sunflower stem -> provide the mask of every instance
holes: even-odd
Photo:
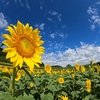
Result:
[[[21,68],[27,73],[31,80],[35,83],[32,76],[30,74],[24,67]],[[34,86],[36,90],[38,89],[36,88],[38,87]]]
[[[14,96],[15,92],[15,80],[16,72],[16,68],[13,69],[13,70],[12,83],[12,93]]]

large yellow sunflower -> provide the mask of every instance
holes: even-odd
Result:
[[[39,67],[38,63],[41,63],[41,58],[43,58],[39,55],[44,53],[44,47],[40,46],[45,42],[39,39],[41,39],[41,36],[39,36],[40,31],[37,29],[39,28],[37,28],[33,30],[34,29],[30,26],[29,26],[28,22],[26,25],[24,25],[19,21],[18,21],[16,26],[11,24],[12,25],[8,26],[6,30],[9,31],[10,34],[3,34],[2,37],[7,39],[2,42],[5,46],[6,44],[6,48],[4,48],[3,52],[7,52],[6,58],[8,58],[6,59],[10,58],[10,61],[13,62],[13,67],[20,66],[21,69],[22,66],[24,61],[27,65],[28,67],[29,65],[29,67],[32,72],[34,68],[34,64],[35,65]]]

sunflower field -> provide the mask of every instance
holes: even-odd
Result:
[[[42,66],[41,67],[42,62],[41,61],[42,57],[41,54],[43,54],[45,50],[43,46],[40,46],[45,42],[41,40],[41,35],[40,37],[38,28],[34,29],[28,24],[24,25],[19,21],[18,20],[17,25],[12,25],[8,26],[6,30],[11,34],[3,34],[2,36],[5,40],[2,42],[5,46],[2,51],[2,52],[6,53],[5,58],[10,60],[8,61],[11,63],[0,62],[0,100],[100,100],[100,64],[91,61],[89,65],[87,66],[76,63],[74,67],[66,68],[60,67],[62,68],[55,67],[55,68],[49,65],[51,64],[46,64]]]
[[[16,69],[15,84],[15,92],[13,95],[12,86],[12,80],[13,70],[11,66],[3,65],[0,66],[0,100],[100,100],[100,66],[95,64],[91,64],[87,67],[81,66],[77,63],[76,62],[75,67],[71,68],[73,69],[61,68],[62,69],[56,68],[58,69],[54,68],[54,69],[48,64],[43,67],[45,68],[36,68],[32,73],[28,68],[24,69],[23,68],[19,69]]]

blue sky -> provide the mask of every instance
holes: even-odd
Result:
[[[1,0],[0,3],[0,45],[2,41],[3,40],[1,36],[4,33],[6,33],[5,28],[10,24],[16,24],[19,19],[23,24],[29,23],[34,28],[38,27],[42,36],[42,40],[45,42],[43,46],[45,47],[45,52],[42,60],[45,64],[48,63],[52,65],[60,65],[64,67],[68,64],[75,65],[76,62],[79,62],[80,65],[89,63],[91,59],[92,60],[96,61],[94,62],[100,61],[100,2],[97,0]]]

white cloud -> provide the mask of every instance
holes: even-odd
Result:
[[[59,14],[58,15],[57,17],[60,22],[61,20],[61,16],[63,15]]]
[[[46,49],[46,51],[50,50],[54,51],[55,50],[60,50],[64,48],[65,49],[66,48],[64,42],[59,41],[61,42],[55,41],[47,41],[46,44],[47,42],[47,46],[50,47]]]
[[[35,27],[37,27],[41,30],[45,30],[44,29],[45,24],[43,23],[39,24],[36,24]]]
[[[4,15],[1,11],[0,16],[0,28],[5,28],[8,24],[7,20],[6,20]]]
[[[58,38],[59,37],[63,39],[67,38],[68,37],[67,33],[66,33],[54,32],[56,33],[51,33],[50,36],[51,38],[55,39],[56,36]]]
[[[52,21],[52,19],[50,18],[46,18],[50,21]]]
[[[51,35],[50,33],[50,37],[54,39],[57,34],[56,33],[52,33]]]
[[[53,12],[49,11],[50,14],[54,16],[57,15],[59,14],[55,11],[51,11]]]
[[[15,4],[18,4],[22,6],[22,7],[26,7],[27,9],[31,9],[27,0],[13,0]],[[9,3],[13,2],[11,0],[5,1],[7,0],[2,0],[2,2],[5,6],[5,7],[9,5],[11,4]]]
[[[63,38],[63,39],[69,36],[65,33],[58,33],[59,37]]]
[[[25,0],[27,9],[31,9],[29,4],[27,0]]]
[[[52,15],[52,16],[56,16],[59,22],[60,20],[61,22],[61,17],[62,15],[55,11],[49,11],[48,13]]]
[[[60,65],[64,67],[66,67],[67,64],[75,65],[75,64],[77,61],[80,65],[89,64],[91,60],[94,60],[96,62],[100,61],[100,46],[96,46],[92,44],[86,44],[82,42],[80,42],[81,46],[79,47],[77,47],[74,49],[69,48],[63,52],[61,51],[57,51],[59,52],[53,53],[54,52],[44,54],[43,57],[42,62],[43,60],[44,64],[49,63],[51,65]]]
[[[96,2],[93,6],[88,7],[87,13],[90,15],[90,19],[88,19],[91,24],[91,29],[93,30],[97,27],[95,26],[99,26],[100,28],[100,2]]]

